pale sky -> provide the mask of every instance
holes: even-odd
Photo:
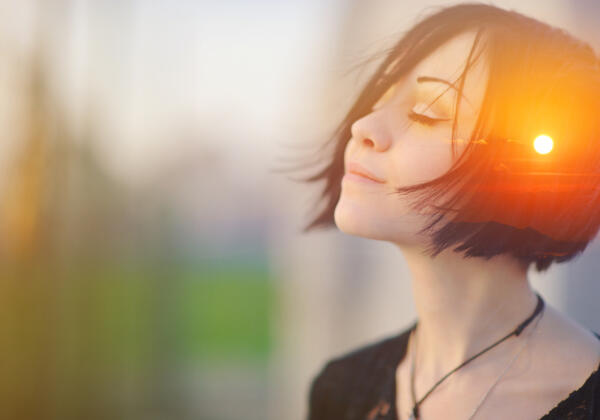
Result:
[[[82,128],[85,114],[92,110],[100,139],[97,148],[107,168],[126,182],[135,184],[153,178],[164,160],[177,159],[177,154],[208,146],[230,159],[231,170],[259,173],[279,152],[279,146],[315,136],[320,128],[314,119],[315,105],[325,98],[324,85],[341,70],[333,61],[362,50],[375,41],[398,32],[426,6],[448,4],[454,2],[436,2],[379,0],[371,2],[363,19],[369,28],[356,27],[357,45],[339,45],[339,36],[350,1],[276,0],[233,1],[55,0],[49,16],[51,34],[45,39],[52,57],[52,78],[56,83],[55,91],[77,126]],[[1,0],[3,39],[24,49],[30,42],[34,0],[16,2]],[[494,3],[528,13],[552,23],[567,25],[566,0],[529,1],[505,0]]]

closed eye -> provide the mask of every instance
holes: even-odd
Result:
[[[412,110],[410,110],[408,114],[408,117],[412,120],[416,122],[424,124],[430,126],[434,125],[439,122],[452,120],[450,119],[452,118],[433,118],[426,115],[417,113]]]

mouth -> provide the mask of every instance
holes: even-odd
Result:
[[[375,175],[370,171],[361,165],[356,162],[350,162],[347,166],[347,170],[346,174],[350,174],[378,183],[385,183],[385,180],[382,179]]]

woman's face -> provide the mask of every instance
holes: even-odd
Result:
[[[334,220],[339,229],[345,233],[407,245],[425,244],[427,239],[417,235],[418,230],[424,227],[429,218],[424,214],[420,214],[409,208],[408,197],[395,193],[395,188],[412,185],[431,180],[447,172],[453,163],[451,137],[457,91],[439,79],[453,83],[463,70],[469,52],[473,44],[475,32],[468,32],[451,39],[433,52],[387,91],[374,106],[372,111],[352,124],[351,138],[347,144],[344,155],[345,174],[342,180],[341,194],[334,213]],[[484,92],[487,75],[486,63],[482,56],[469,70],[463,90],[455,139],[458,157],[464,149],[473,129]],[[357,170],[356,163],[382,182],[371,181],[352,172]],[[428,105],[447,89],[445,93],[427,110]]]

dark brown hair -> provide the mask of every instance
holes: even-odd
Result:
[[[373,104],[398,80],[442,44],[455,36],[468,31],[476,31],[474,43],[462,73],[454,83],[461,91],[470,66],[485,53],[489,75],[475,127],[464,151],[445,174],[428,182],[396,189],[399,194],[416,194],[415,209],[431,205],[436,211],[424,231],[429,233],[433,244],[426,252],[432,256],[451,246],[466,257],[491,257],[501,254],[511,255],[527,267],[533,262],[538,272],[545,270],[553,263],[566,261],[581,253],[596,234],[600,223],[599,199],[600,139],[600,69],[598,58],[591,47],[562,30],[518,13],[486,4],[470,3],[444,8],[422,19],[402,36],[388,52],[324,147],[333,146],[325,167],[302,181],[308,182],[325,181],[320,198],[326,204],[302,231],[334,226],[333,214],[341,192],[340,182],[344,172],[344,150],[351,136],[351,123],[371,112]],[[555,147],[549,155],[539,156],[531,147],[533,138],[540,133],[550,134],[555,140]],[[455,134],[461,94],[456,101],[452,133],[453,155],[455,151]],[[431,204],[452,187],[455,193],[442,205]],[[443,226],[433,229],[443,220]]]

